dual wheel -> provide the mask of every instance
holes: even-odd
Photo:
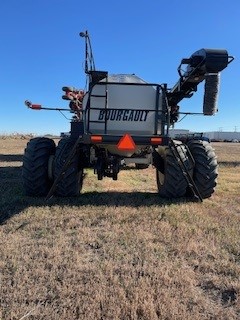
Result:
[[[217,160],[214,151],[209,142],[200,140],[191,140],[187,145],[188,148],[192,155],[194,162],[194,166],[188,155],[187,148],[182,144],[176,145],[176,147],[183,163],[184,163],[186,168],[189,168],[189,172],[199,191],[202,198],[209,198],[213,193],[217,184],[218,168]],[[160,168],[156,169],[156,174],[158,190],[161,197],[172,198],[183,197],[189,193],[187,181],[177,161],[169,147],[161,147],[158,152],[161,158],[161,164]]]
[[[46,196],[51,188],[54,179],[56,179],[61,172],[64,165],[67,160],[75,142],[68,138],[61,140],[56,148],[54,141],[51,139],[43,137],[39,137],[30,140],[27,145],[23,158],[22,176],[23,180],[23,186],[26,194],[30,196]],[[79,155],[77,151],[69,161],[69,164],[64,172],[63,171],[62,177],[56,187],[54,194],[60,196],[77,196],[80,192],[82,188],[83,176],[83,169],[80,164],[81,163]]]
[[[77,151],[72,158],[68,159],[75,142],[69,138],[62,139],[56,148],[54,141],[48,138],[42,137],[30,139],[24,152],[22,173],[23,181],[23,186],[26,194],[30,196],[46,196],[48,193],[55,179],[59,176],[66,161],[69,160],[66,170],[62,173],[62,177],[56,187],[55,194],[62,197],[79,195],[82,188],[83,178],[83,166],[81,166],[81,156]],[[211,146],[207,141],[197,140],[192,140],[187,145],[193,157],[195,163],[190,173],[202,197],[207,198],[211,196],[217,183],[218,169],[217,161],[214,151]],[[163,147],[159,149],[159,155],[161,159],[161,165],[156,169],[157,175],[157,185],[160,196],[170,198],[182,197],[187,194],[188,184],[180,167],[169,147]],[[187,150],[185,146],[181,144],[176,146],[179,154],[186,167],[190,167],[190,161],[187,155]]]

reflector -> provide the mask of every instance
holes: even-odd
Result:
[[[94,143],[101,143],[102,141],[102,136],[91,136],[91,142]]]
[[[37,110],[41,110],[42,108],[42,106],[38,104],[33,104],[29,107],[32,109]]]
[[[120,150],[132,151],[136,149],[136,145],[133,139],[132,139],[131,135],[127,134],[125,134],[119,141],[117,145],[117,148]]]
[[[162,138],[160,137],[152,137],[151,140],[151,144],[158,144],[156,145],[161,144],[162,144]]]

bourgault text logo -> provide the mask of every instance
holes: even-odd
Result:
[[[105,110],[100,110],[98,120],[103,120],[122,121],[138,121],[145,122],[147,119],[147,115],[148,117],[149,110],[142,110],[122,109],[107,109],[109,110],[103,109]]]

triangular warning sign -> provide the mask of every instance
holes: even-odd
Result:
[[[126,151],[134,151],[136,148],[136,146],[134,141],[131,136],[132,135],[126,134],[119,140],[119,141],[117,145],[117,147],[119,150]]]

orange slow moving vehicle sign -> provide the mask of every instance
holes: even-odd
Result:
[[[126,151],[132,151],[136,149],[136,145],[134,141],[131,136],[132,135],[126,134],[119,140],[119,141],[117,145],[117,147],[119,150]]]

